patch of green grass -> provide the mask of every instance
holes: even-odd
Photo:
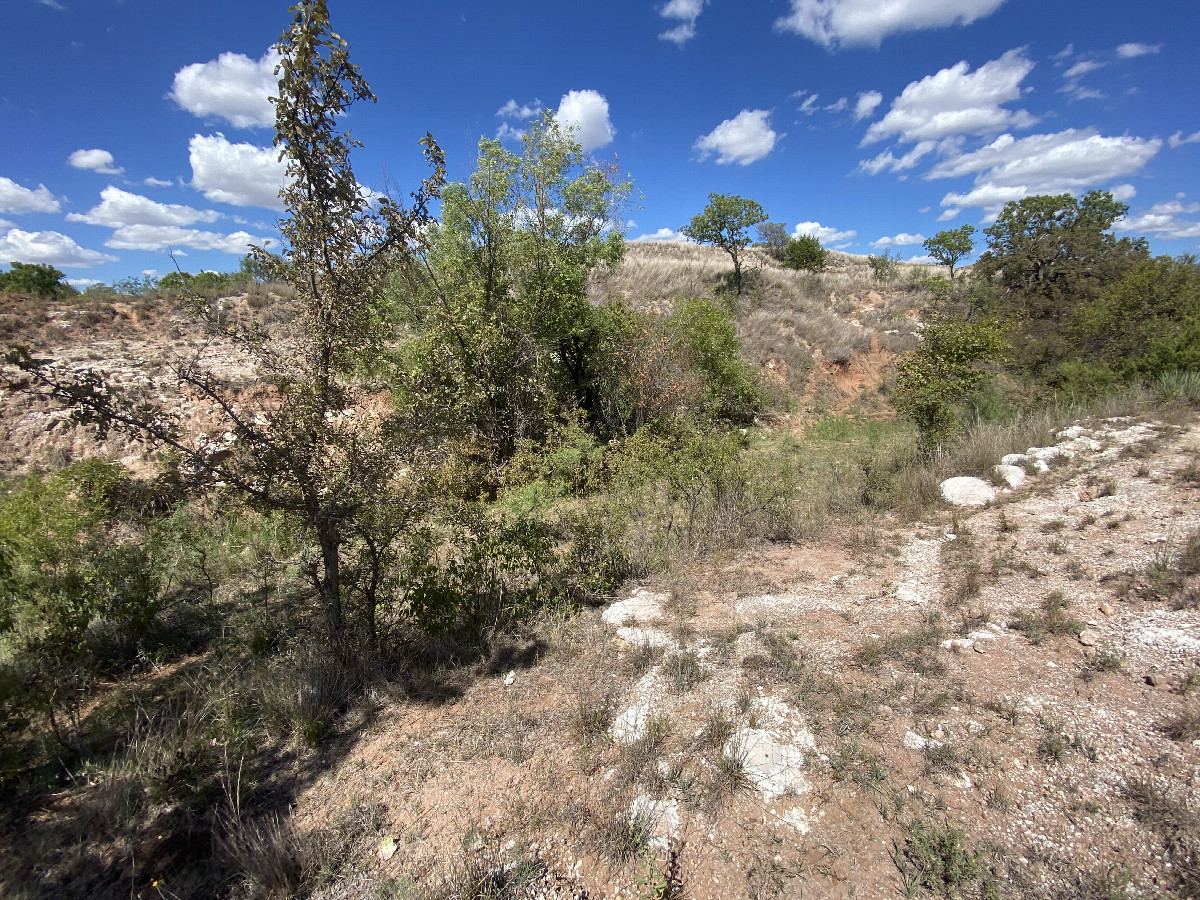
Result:
[[[664,665],[671,678],[673,689],[678,693],[686,693],[707,677],[708,673],[696,652],[691,650],[681,650],[667,654],[664,659]]]
[[[1062,591],[1054,591],[1043,600],[1040,611],[1036,613],[1028,609],[1018,609],[1010,623],[1010,627],[1023,633],[1035,645],[1042,643],[1047,635],[1061,636],[1066,635],[1078,636],[1084,629],[1083,623],[1070,617],[1067,613],[1069,605]]]
[[[1094,763],[1098,759],[1097,749],[1085,739],[1081,731],[1077,730],[1071,737],[1066,734],[1064,722],[1042,718],[1039,723],[1043,730],[1037,746],[1037,754],[1047,762],[1057,764],[1063,762],[1069,751],[1075,751]]]
[[[907,836],[902,845],[894,845],[892,857],[900,873],[906,896],[917,897],[923,889],[938,897],[952,898],[967,896],[980,882],[984,874],[976,851],[968,844],[965,832],[951,823],[933,824],[917,821],[908,826]]]
[[[1125,656],[1120,649],[1110,645],[1105,645],[1098,648],[1086,658],[1085,662],[1080,671],[1079,675],[1085,682],[1089,682],[1099,675],[1120,672]]]
[[[942,674],[945,670],[945,664],[930,652],[946,637],[946,629],[939,615],[934,614],[927,617],[924,622],[915,628],[893,634],[881,639],[869,639],[858,648],[855,654],[855,662],[864,669],[876,668],[885,660],[891,660],[899,663],[919,674],[928,675]]]
[[[957,775],[961,769],[961,760],[957,749],[952,743],[932,740],[927,742],[924,752],[923,773],[926,777],[938,774],[946,774]]]

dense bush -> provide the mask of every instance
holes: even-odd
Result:
[[[896,408],[916,424],[926,446],[932,448],[956,434],[959,429],[957,407],[988,380],[989,373],[984,365],[998,359],[1005,346],[1001,329],[994,322],[969,322],[958,318],[930,322],[922,333],[922,342],[915,351],[897,363],[897,378],[892,400]]]
[[[1171,370],[1200,371],[1200,266],[1194,257],[1186,256],[1174,259],[1165,256],[1140,262],[1104,291],[1094,302],[1077,307],[1072,319],[1073,337],[1083,359],[1127,380],[1142,377],[1155,378]]]
[[[58,716],[72,717],[98,674],[119,672],[152,648],[145,643],[164,599],[166,536],[153,533],[153,517],[147,518],[145,489],[131,481],[119,465],[95,459],[76,464],[49,477],[32,475],[10,486],[0,506],[0,638],[9,709],[46,715],[61,739],[66,739]]]
[[[475,448],[486,470],[496,471],[522,440],[542,440],[559,417],[576,407],[598,414],[596,355],[603,333],[587,297],[587,274],[597,266],[615,264],[623,253],[623,238],[609,227],[631,187],[608,169],[587,163],[579,146],[548,115],[530,124],[520,156],[493,140],[481,140],[476,171],[467,183],[449,185],[444,192],[441,220],[429,229],[419,267],[409,271],[399,285],[398,308],[416,337],[406,346],[402,390],[407,405],[440,417],[444,427]]]
[[[807,271],[819,271],[827,265],[828,251],[822,247],[819,239],[815,236],[805,234],[788,240],[783,255],[783,263],[785,267]]]
[[[672,318],[675,342],[686,355],[687,368],[701,376],[704,383],[704,400],[706,412],[717,419],[741,423],[751,419],[762,401],[757,375],[743,359],[734,324],[724,309],[704,300],[693,300],[681,305]]]
[[[76,289],[64,281],[65,274],[51,266],[39,264],[31,264],[13,261],[8,272],[0,272],[0,292],[31,295],[47,299],[58,299],[78,294]]]
[[[889,251],[885,250],[884,254],[868,256],[868,262],[872,270],[874,279],[881,283],[889,283],[895,280],[899,271],[898,263],[899,259]]]
[[[984,230],[989,245],[973,269],[977,277],[987,283],[995,282],[1001,289],[992,293],[985,308],[1009,324],[1013,367],[1024,375],[1055,384],[1059,383],[1058,367],[1075,359],[1081,352],[1072,329],[1076,312],[1096,300],[1132,268],[1149,258],[1145,239],[1115,238],[1107,229],[1129,209],[1106,192],[1092,191],[1079,200],[1070,194],[1029,197],[1006,205],[994,224]]]

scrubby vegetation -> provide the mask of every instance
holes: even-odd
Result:
[[[715,194],[684,232],[726,251],[734,272],[694,246],[657,246],[629,255],[615,222],[633,188],[614,166],[591,161],[549,115],[529,124],[520,154],[483,139],[471,178],[451,185],[436,141],[422,141],[431,172],[410,203],[368,203],[353,175],[343,113],[371,93],[319,2],[306,2],[279,44],[284,60],[275,140],[289,164],[285,254],[252,253],[237,273],[174,274],[88,290],[77,309],[107,322],[126,301],[144,313],[185,310],[197,330],[259,366],[255,390],[192,357],[172,362],[174,379],[213,408],[229,440],[200,439],[163,403],[41,358],[27,342],[7,353],[9,385],[72,409],[76,422],[145,438],[158,450],[156,477],[135,479],[117,462],[91,459],[6,481],[0,500],[0,780],[9,846],[3,879],[22,896],[127,896],[170,874],[172,896],[304,895],[334,879],[354,834],[369,832],[376,810],[324,835],[301,835],[287,818],[289,800],[340,752],[337,737],[369,712],[372,692],[392,690],[433,701],[454,696],[472,676],[502,671],[547,620],[604,597],[629,576],[670,573],[699,558],[764,542],[804,540],[832,527],[853,526],[864,543],[878,518],[917,519],[936,502],[938,481],[951,474],[989,474],[993,463],[1079,411],[1155,385],[1161,402],[1200,401],[1200,270],[1194,258],[1150,258],[1144,241],[1114,238],[1108,230],[1126,208],[1107,194],[1029,198],[1005,207],[970,275],[954,269],[971,248],[971,226],[937,235],[926,247],[950,272],[950,282],[888,255],[855,259],[771,225],[758,202]],[[990,879],[959,830],[915,827],[893,853],[908,887],[953,896]],[[30,312],[70,298],[61,273],[15,264],[0,285],[10,295],[4,337],[29,336]],[[865,670],[896,662],[923,674],[947,629],[934,617],[918,628],[862,645],[856,660]],[[837,373],[871,351],[887,357],[854,401],[834,410],[813,373]],[[746,779],[723,750],[732,725],[715,714],[706,746],[720,777],[698,794],[708,804]],[[1058,593],[1015,623],[1034,641],[1081,630]],[[852,327],[829,298],[885,284],[892,296]],[[589,748],[609,726],[611,702],[582,693],[575,729]],[[671,656],[680,693],[701,679],[696,656]],[[807,429],[764,428],[804,406]],[[794,671],[778,641],[766,665]],[[650,869],[657,896],[679,879]],[[1191,739],[1195,718],[1165,726]]]

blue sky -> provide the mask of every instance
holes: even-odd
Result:
[[[353,158],[359,181],[406,196],[424,173],[417,141],[429,130],[447,152],[451,178],[467,177],[479,137],[513,136],[537,108],[554,107],[596,158],[618,157],[641,197],[628,213],[629,239],[671,239],[714,191],[756,198],[772,219],[859,254],[892,249],[906,259],[921,256],[920,240],[944,228],[987,224],[1005,201],[1031,194],[1109,188],[1132,207],[1120,233],[1147,234],[1156,253],[1178,254],[1200,250],[1200,56],[1200,3],[1182,0],[920,0],[613,0],[600,6],[571,2],[398,2],[331,0],[331,16],[380,102],[356,107],[346,121],[365,145]],[[274,237],[280,169],[271,147],[271,46],[288,19],[286,3],[248,0],[185,4],[155,0],[5,0],[6,42],[0,61],[0,259],[53,264],[79,285],[171,269],[169,246],[187,271],[235,269],[247,243]]]

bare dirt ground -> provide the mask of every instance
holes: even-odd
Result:
[[[1103,450],[1080,453],[977,512],[947,509],[928,522],[867,535],[840,533],[804,546],[776,546],[714,561],[669,584],[632,585],[615,605],[561,623],[500,660],[459,697],[397,702],[383,697],[346,761],[301,798],[295,812],[309,827],[369,814],[376,826],[355,878],[330,893],[339,897],[436,879],[454,871],[539,873],[527,897],[887,897],[935,894],[1033,897],[1194,896],[1196,859],[1181,856],[1178,829],[1199,803],[1200,742],[1195,719],[1200,685],[1200,617],[1193,595],[1152,587],[1178,570],[1200,522],[1200,430],[1122,421],[1095,425]]]

